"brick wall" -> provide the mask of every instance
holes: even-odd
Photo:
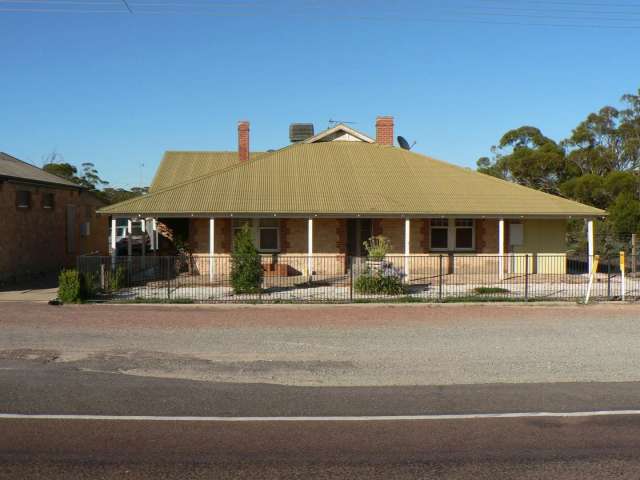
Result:
[[[77,255],[96,252],[104,255],[108,254],[108,217],[95,215],[95,210],[103,204],[91,194],[77,190],[45,186],[25,185],[9,182],[0,182],[0,215],[3,231],[0,237],[0,282],[9,283],[57,271],[64,267],[71,267],[75,265]],[[72,229],[74,250],[70,252],[67,240],[67,206],[75,206],[74,224]],[[21,209],[16,203],[16,194],[17,190],[30,192],[30,207]],[[44,204],[46,194],[53,194],[53,208],[45,208]],[[81,235],[81,225],[86,222],[90,223],[90,232],[88,236]]]
[[[380,234],[390,240],[391,244],[391,251],[388,253],[395,254],[400,254],[404,253],[404,220],[400,218],[385,218],[379,220],[381,230]]]
[[[498,251],[498,220],[494,219],[478,219],[476,222],[476,253],[491,253],[496,254]]]
[[[288,245],[287,253],[296,254],[306,254],[308,246],[307,239],[307,220],[300,218],[293,218],[291,219],[287,219],[287,225],[288,233],[287,237]]]

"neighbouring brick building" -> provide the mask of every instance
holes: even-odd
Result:
[[[107,254],[108,218],[96,216],[96,210],[104,205],[96,196],[76,184],[52,174],[0,151],[0,223],[2,227],[0,238],[0,284],[6,284],[58,271],[64,267],[74,266],[78,255],[96,252]]]

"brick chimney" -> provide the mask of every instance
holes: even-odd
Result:
[[[245,162],[249,160],[249,121],[238,121],[238,156],[240,162]]]
[[[392,146],[394,142],[394,124],[392,116],[378,116],[376,120],[376,143],[383,145],[388,145]]]

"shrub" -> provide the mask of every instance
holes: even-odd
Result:
[[[405,287],[401,281],[404,276],[403,272],[395,268],[389,262],[383,262],[381,268],[373,271],[369,269],[358,277],[354,284],[354,288],[357,293],[366,294],[374,294],[397,295],[405,293]]]
[[[259,253],[253,243],[251,233],[248,226],[244,225],[242,229],[236,234],[232,256],[231,283],[236,294],[249,293],[259,293],[262,282],[263,272]]]
[[[58,278],[59,285],[58,286],[58,298],[64,303],[75,303],[82,302],[86,297],[86,292],[83,277],[76,269],[69,269],[67,270],[62,270]]]
[[[88,272],[81,276],[84,285],[84,289],[86,297],[86,299],[93,299],[100,288],[98,275],[94,272]]]
[[[380,261],[384,259],[385,255],[389,252],[391,248],[391,244],[389,240],[383,236],[374,236],[362,243],[368,254],[368,259],[375,261]]]
[[[113,270],[111,272],[109,280],[109,287],[111,291],[116,291],[121,289],[125,287],[126,283],[126,271],[124,266],[120,265]]]

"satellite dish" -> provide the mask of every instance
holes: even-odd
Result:
[[[400,136],[398,136],[397,139],[398,143],[402,149],[409,150],[411,150],[412,146],[415,145],[415,141],[411,146],[409,143],[404,137]]]

